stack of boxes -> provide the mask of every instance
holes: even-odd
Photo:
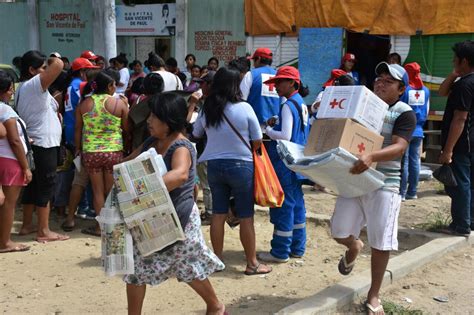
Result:
[[[316,121],[313,124],[304,152],[305,156],[310,156],[320,154],[334,148],[340,147],[357,156],[365,153],[369,153],[382,148],[383,138],[380,134],[382,130],[384,119],[388,109],[388,105],[368,89],[364,86],[329,86],[324,92],[318,112]],[[376,167],[373,163],[372,167]]]

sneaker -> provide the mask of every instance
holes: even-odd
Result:
[[[401,196],[401,200],[403,203],[406,199],[406,197],[405,196]]]
[[[88,208],[85,214],[85,219],[88,220],[95,220],[96,216],[96,214],[95,210]]]
[[[78,218],[85,219],[86,217],[86,215],[89,210],[89,208],[87,207],[85,208],[78,208],[78,209],[75,215]]]
[[[289,256],[292,258],[299,259],[303,257],[303,255],[299,255],[291,253],[290,254]]]
[[[413,196],[407,194],[405,197],[406,200],[413,200],[418,199],[417,195],[413,195]]]
[[[460,232],[452,229],[449,227],[441,229],[440,228],[439,232],[445,234],[456,236],[470,237],[471,232],[465,231]]]
[[[274,256],[269,252],[265,252],[263,253],[259,253],[258,255],[258,259],[266,262],[279,263],[285,263],[289,261],[289,258],[283,258],[285,259],[278,258]]]

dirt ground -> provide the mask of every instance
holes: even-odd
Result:
[[[87,237],[76,230],[70,234],[72,239],[65,242],[39,244],[33,241],[31,236],[20,237],[14,234],[14,239],[31,245],[32,249],[27,252],[0,255],[0,310],[7,314],[75,314],[84,313],[101,314],[126,314],[125,285],[119,277],[109,278],[104,275],[100,267],[100,239]],[[264,276],[247,276],[243,274],[245,264],[243,252],[238,237],[238,229],[227,228],[224,261],[227,267],[225,271],[211,276],[211,280],[219,297],[226,305],[230,314],[271,314],[320,290],[343,279],[337,272],[337,263],[344,249],[329,238],[328,225],[308,222],[307,252],[304,258],[290,260],[288,264],[274,265],[274,272]],[[432,313],[443,312],[439,305],[428,300],[433,295],[447,295],[452,299],[446,304],[450,313],[463,313],[467,310],[473,311],[472,258],[474,254],[471,248],[445,256],[432,267],[428,266],[387,288],[384,293],[395,302],[403,303],[399,298],[407,296],[413,300],[413,307]],[[143,310],[148,314],[204,314],[205,306],[201,299],[186,285],[172,279],[159,286],[148,289]],[[439,186],[434,182],[420,184],[420,199],[403,203],[400,218],[400,226],[411,227],[427,221],[431,212],[442,211],[448,214],[449,198],[435,193]],[[313,192],[307,187],[305,191],[308,212],[331,215],[335,196]],[[257,251],[268,251],[273,229],[266,214],[258,212],[256,216]],[[396,255],[420,245],[426,240],[413,238],[401,239],[401,249]],[[368,250],[363,250],[353,274],[366,270],[369,266],[370,258]],[[209,227],[202,227],[205,237],[209,242]],[[53,228],[58,229],[59,219],[53,216]],[[88,226],[90,222],[77,220],[80,227]],[[15,221],[15,231],[19,228],[20,222]],[[410,289],[401,289],[408,284]]]

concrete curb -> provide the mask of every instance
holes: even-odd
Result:
[[[292,305],[288,306],[281,310],[277,314],[331,314],[345,307],[355,299],[366,294],[370,286],[371,277],[369,269],[360,274],[352,276],[336,284],[326,288],[312,296]],[[451,251],[470,245],[474,244],[474,237],[457,237],[450,236],[446,237],[439,237],[411,251],[408,251],[390,260],[384,278],[383,286],[389,285],[395,280],[402,278],[413,271]]]

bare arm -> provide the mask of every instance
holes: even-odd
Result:
[[[0,138],[4,138],[7,134],[6,128],[5,127],[3,123],[0,123]]]
[[[43,90],[44,91],[46,91],[49,87],[56,79],[59,75],[63,69],[64,64],[62,60],[58,58],[54,57],[53,57],[48,60],[48,65],[45,71],[41,73],[40,74],[40,79]]]
[[[121,161],[124,162],[129,161],[134,159],[140,155],[142,153],[143,149],[143,143],[138,147],[130,154]]]
[[[191,166],[191,155],[188,149],[184,147],[180,147],[174,152],[172,157],[171,168],[163,177],[164,182],[169,192],[177,188],[184,184],[187,180],[189,176],[189,169]]]
[[[260,148],[262,144],[262,140],[261,139],[259,140],[252,140],[251,145],[252,143],[252,148],[254,151],[260,149]]]
[[[84,100],[84,101],[80,103],[76,109],[75,114],[75,121],[76,119],[75,126],[75,132],[74,136],[75,142],[75,156],[77,156],[82,150],[82,138],[83,120],[81,112],[81,107],[82,109],[83,103],[88,100]]]
[[[373,162],[389,161],[402,156],[404,153],[408,145],[408,141],[401,137],[397,136],[392,136],[392,144],[380,150],[370,153],[361,155],[358,161],[355,162],[353,167],[349,170],[353,174],[359,174],[365,171],[370,167]]]
[[[441,84],[438,90],[438,94],[441,96],[448,96],[451,90],[451,88],[454,82],[459,76],[456,72],[453,71],[453,72],[449,74]]]
[[[442,147],[442,152],[439,158],[439,162],[442,164],[447,164],[451,163],[452,156],[454,147],[459,139],[463,131],[465,123],[467,119],[468,113],[467,111],[454,110],[454,115],[452,121],[450,125],[448,134],[446,142],[443,148]]]

